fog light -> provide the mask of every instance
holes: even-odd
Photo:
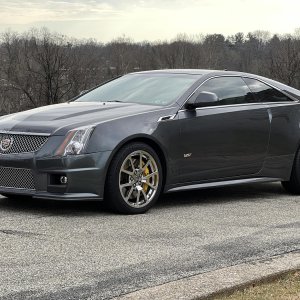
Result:
[[[66,176],[60,176],[60,183],[63,184],[67,184],[67,180],[68,181]]]

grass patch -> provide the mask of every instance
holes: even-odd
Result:
[[[300,300],[300,270],[288,274],[284,275],[278,278],[273,281],[260,284],[254,284],[240,291],[236,291],[229,295],[217,296],[212,299],[219,300]]]

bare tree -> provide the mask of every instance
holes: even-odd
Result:
[[[300,89],[300,29],[296,29],[293,35],[273,36],[268,32],[259,30],[245,35],[240,32],[228,37],[218,34],[189,36],[183,33],[178,35],[172,41],[157,41],[153,43],[146,41],[137,43],[124,36],[105,44],[92,40],[80,40],[72,39],[57,33],[49,32],[46,28],[34,29],[21,34],[9,31],[0,34],[0,114],[11,113],[43,105],[59,103],[67,100],[77,95],[83,90],[89,89],[103,82],[116,76],[135,71],[154,69],[177,68],[194,68],[231,69],[264,75],[281,81]]]
[[[300,41],[290,36],[287,37],[281,40],[275,35],[269,43],[268,51],[270,63],[269,70],[270,68],[270,76],[288,84],[289,85],[293,85],[295,86],[299,84],[300,66]]]

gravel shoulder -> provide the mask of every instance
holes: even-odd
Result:
[[[300,299],[300,270],[294,270],[287,273],[279,275],[262,282],[257,283],[253,283],[249,286],[247,286],[243,289],[239,289],[231,293],[227,294],[220,295],[212,298],[215,300],[262,300],[260,299],[269,300],[295,300]]]
[[[182,279],[157,286],[141,290],[115,298],[118,300],[135,300],[158,299],[164,300],[179,299],[183,300],[202,299],[227,299],[225,295],[238,289],[249,286],[251,284],[259,284],[277,277],[288,272],[300,269],[300,252],[294,252],[284,255],[272,257],[268,259],[249,262],[225,268]],[[249,299],[242,296],[236,295],[235,299]]]

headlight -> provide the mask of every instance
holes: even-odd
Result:
[[[77,155],[81,153],[85,147],[90,136],[94,128],[95,127],[82,127],[69,131],[64,141],[61,145],[56,152],[56,155],[63,155],[61,156],[70,155]]]

